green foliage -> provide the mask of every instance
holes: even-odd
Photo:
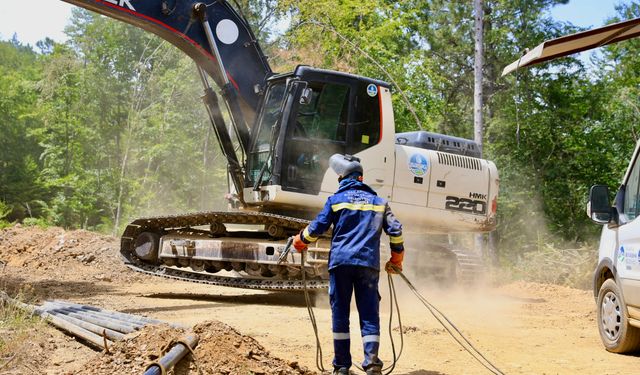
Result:
[[[0,220],[4,220],[8,215],[11,211],[9,207],[1,200],[0,201]]]
[[[33,218],[29,217],[31,218],[26,218],[23,220],[23,224],[27,226],[39,227],[45,229],[50,226],[50,225],[47,219],[43,218]]]
[[[0,202],[0,229],[3,229],[11,225],[10,224],[9,222],[4,219],[10,214],[11,210],[1,199]]]
[[[118,233],[130,218],[146,215],[218,208],[222,208],[222,195],[226,187],[225,170],[204,109],[198,98],[201,92],[193,62],[171,45],[139,29],[81,10],[74,10],[71,22],[67,29],[70,41],[63,45],[47,40],[38,44],[41,54],[11,42],[3,42],[0,46],[9,52],[1,54],[0,69],[7,69],[9,74],[0,76],[0,115],[7,119],[0,124],[7,137],[1,138],[0,196],[12,209],[10,219],[38,225],[48,223],[71,228],[83,227]]]

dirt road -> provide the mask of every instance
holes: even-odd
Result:
[[[276,356],[315,369],[315,345],[302,294],[275,293],[208,286],[135,275],[109,260],[113,250],[106,251],[91,262],[83,262],[80,258],[92,251],[91,245],[100,249],[115,247],[117,242],[108,238],[95,241],[66,261],[52,262],[30,268],[29,253],[41,259],[41,255],[18,240],[19,234],[4,234],[4,243],[0,234],[0,258],[9,264],[2,275],[4,286],[9,289],[27,285],[43,297],[57,297],[189,325],[213,319],[219,320],[256,339]],[[422,293],[451,319],[489,359],[507,374],[633,374],[638,372],[638,357],[612,354],[605,351],[599,339],[595,322],[595,306],[591,292],[550,285],[517,282],[499,287],[459,290],[437,290],[425,285],[417,285]],[[454,342],[398,279],[396,283],[405,331],[405,349],[394,374],[428,375],[445,374],[484,374],[488,373]],[[323,294],[316,299],[316,311],[325,358],[324,363],[328,367],[332,356],[330,318],[327,297]],[[385,279],[381,284],[383,333],[381,356],[388,364],[391,354],[388,336],[388,296]],[[49,366],[48,373],[71,371],[78,366],[77,361],[66,362],[58,360],[58,364]],[[76,351],[75,358],[93,355],[86,349],[71,346],[63,351]],[[352,351],[355,360],[361,359],[359,339],[354,339]],[[352,337],[358,337],[358,321],[352,318]],[[53,234],[40,234],[41,238],[61,236],[60,231]],[[51,263],[63,268],[50,268]]]

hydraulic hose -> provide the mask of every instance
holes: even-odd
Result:
[[[403,273],[400,269],[394,267],[394,271],[403,279],[409,288],[420,301],[458,344],[466,351],[479,363],[489,371],[496,375],[506,375],[502,371],[484,356],[461,332],[451,320],[419,293],[417,289]],[[403,332],[399,306],[391,272],[387,274],[388,278],[390,301],[389,336],[390,338],[393,356],[393,361],[391,365],[383,369],[385,375],[391,374],[394,369],[402,353],[404,345]],[[305,299],[310,320],[312,324],[316,340],[316,366],[318,370],[324,373],[326,371],[323,365],[323,354],[319,337],[316,318],[312,307],[306,282],[306,273],[304,268],[307,250],[303,250],[301,258],[301,268]],[[392,324],[394,305],[395,304],[398,319],[401,342],[400,350],[396,357],[395,345],[392,333]],[[358,364],[352,364],[360,370],[364,371]]]
[[[404,274],[400,270],[396,268],[395,271],[405,282],[409,288],[443,327],[459,345],[484,367],[495,375],[506,375],[486,358],[461,332],[446,316],[417,291],[415,287]]]

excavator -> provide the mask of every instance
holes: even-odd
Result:
[[[443,261],[442,272],[457,272],[465,267],[474,270],[479,260],[450,244],[426,244],[423,234],[482,233],[495,230],[499,178],[495,163],[481,158],[479,146],[470,140],[423,131],[396,133],[390,83],[347,73],[302,66],[289,73],[274,73],[239,5],[223,0],[196,1],[190,0],[63,0],[72,4],[144,29],[171,43],[195,61],[204,92],[202,97],[219,144],[228,166],[229,192],[226,196],[231,210],[141,218],[128,224],[121,238],[121,254],[127,266],[137,271],[167,278],[217,285],[270,290],[299,290],[303,288],[302,275],[310,289],[327,288],[330,233],[310,246],[304,263],[298,253],[285,253],[287,238],[304,228],[338,187],[338,177],[328,166],[330,156],[336,153],[354,155],[362,160],[365,181],[387,200],[403,224],[408,255],[427,267],[435,267],[436,259]],[[228,116],[223,116],[223,105]]]

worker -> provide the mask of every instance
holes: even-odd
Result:
[[[332,239],[328,266],[330,278],[329,292],[332,315],[334,354],[333,365],[335,374],[348,374],[351,366],[349,319],[351,299],[354,292],[359,316],[364,353],[364,361],[362,365],[368,375],[382,374],[383,363],[378,356],[380,334],[379,301],[378,285],[380,268],[380,238],[382,230],[390,236],[391,258],[386,264],[385,269],[391,273],[402,269],[404,250],[402,235],[402,226],[393,214],[386,200],[377,196],[374,190],[362,182],[363,178],[363,170],[359,158],[349,155],[334,154],[330,159],[330,165],[339,177],[339,187],[336,193],[329,197],[322,211],[309,225],[294,238],[293,245],[298,252],[302,251],[333,225]]]

